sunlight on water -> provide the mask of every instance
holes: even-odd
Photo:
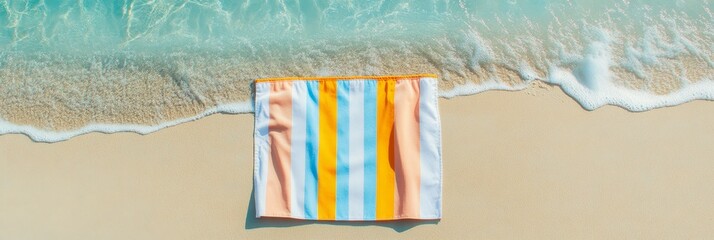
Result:
[[[521,90],[536,80],[558,85],[586,109],[594,109],[608,103],[636,111],[675,105],[695,99],[714,99],[714,89],[710,83],[714,77],[714,19],[710,0],[646,1],[611,0],[597,1],[546,0],[470,1],[365,1],[339,0],[277,1],[160,0],[146,1],[48,1],[0,1],[0,134],[37,131],[37,135],[49,136],[55,131],[77,130],[95,124],[116,124],[119,130],[137,131],[134,126],[156,126],[179,119],[190,119],[215,109],[219,112],[242,112],[251,110],[242,106],[232,110],[222,107],[249,101],[251,81],[261,77],[328,75],[367,75],[433,73],[439,74],[442,96],[449,97],[495,89]],[[20,125],[36,130],[17,130]]]

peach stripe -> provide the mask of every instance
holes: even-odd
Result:
[[[395,217],[400,218],[407,217],[418,218],[420,215],[419,211],[420,207],[420,149],[419,106],[419,81],[405,80],[403,81],[397,81],[394,97],[395,107],[394,105],[395,161],[395,176],[396,180],[395,195],[395,207],[394,211]]]
[[[376,220],[384,220],[393,219],[394,215],[394,195],[395,187],[394,158],[394,141],[393,137],[394,129],[394,93],[395,81],[391,80],[389,81],[381,81],[377,82],[377,144],[376,177]]]
[[[271,150],[270,159],[268,162],[268,174],[266,186],[266,202],[265,215],[270,216],[290,216],[291,212],[289,200],[290,200],[290,175],[291,139],[292,117],[292,86],[291,82],[276,82],[271,84],[270,88],[269,107],[269,141]]]

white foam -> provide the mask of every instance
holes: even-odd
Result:
[[[516,91],[525,89],[530,85],[526,83],[515,86],[508,86],[501,83],[494,79],[492,79],[479,84],[476,84],[472,82],[468,82],[462,85],[456,86],[448,90],[442,91],[439,92],[439,96],[448,99],[453,98],[459,96],[463,96],[472,95],[492,90]]]
[[[605,105],[615,105],[634,112],[646,111],[651,109],[678,105],[695,100],[714,100],[714,82],[710,79],[704,79],[694,83],[688,84],[673,92],[666,95],[661,95],[619,87],[609,82],[601,83],[596,91],[591,89],[579,83],[579,82],[573,74],[565,70],[557,68],[553,68],[550,72],[547,82],[554,84],[559,85],[564,92],[575,100],[584,108],[588,110],[594,110]]]
[[[572,71],[556,65],[550,66],[547,77],[539,77],[528,65],[523,65],[519,71],[526,83],[514,86],[508,86],[494,79],[478,84],[469,82],[441,92],[440,97],[451,98],[458,96],[471,95],[491,90],[497,90],[516,91],[524,89],[531,85],[527,80],[532,79],[559,86],[564,92],[576,101],[584,108],[588,110],[594,110],[606,105],[612,105],[621,107],[629,111],[638,112],[645,111],[657,108],[673,106],[696,100],[714,100],[714,81],[710,78],[700,79],[694,83],[684,82],[680,88],[666,95],[660,95],[643,90],[635,90],[614,84],[611,68],[616,64],[610,47],[611,39],[607,33],[601,31],[596,41],[591,42],[584,52],[575,59],[572,54],[563,55],[563,62],[576,63]],[[648,56],[643,53],[639,58],[646,57],[658,58],[660,53],[650,51],[654,56]]]
[[[233,103],[223,104],[205,111],[197,115],[191,117],[179,119],[161,123],[157,125],[116,124],[93,124],[87,125],[79,129],[68,131],[56,131],[41,129],[32,126],[16,124],[0,119],[0,135],[7,134],[22,134],[27,136],[36,142],[57,142],[67,140],[73,137],[93,132],[107,133],[128,132],[134,132],[142,135],[154,132],[164,128],[195,120],[217,113],[236,114],[253,112],[253,104],[250,102]]]
[[[593,110],[606,105],[615,105],[630,111],[644,111],[657,108],[677,105],[695,100],[714,100],[714,75],[691,81],[684,76],[679,79],[681,84],[679,88],[665,95],[660,95],[650,92],[646,89],[634,90],[616,84],[617,80],[611,69],[617,66],[628,70],[640,77],[647,77],[643,66],[657,66],[659,59],[687,54],[711,62],[702,48],[686,38],[674,28],[669,30],[674,35],[669,42],[655,29],[648,30],[640,42],[626,45],[624,56],[615,56],[613,47],[623,42],[605,29],[594,27],[587,29],[585,47],[569,47],[556,41],[551,53],[557,58],[547,61],[547,76],[540,76],[526,60],[514,66],[523,81],[516,85],[508,85],[494,78],[478,83],[470,82],[440,91],[440,97],[447,98],[475,94],[492,90],[516,91],[526,89],[535,81],[539,81],[558,86],[585,109]],[[0,135],[9,133],[23,134],[38,142],[54,142],[66,140],[72,137],[92,132],[110,133],[123,132],[131,132],[146,134],[171,126],[195,120],[216,113],[248,113],[253,111],[251,102],[240,102],[220,105],[192,117],[174,120],[155,125],[113,124],[91,124],[76,130],[66,131],[54,131],[8,122],[0,119]],[[482,63],[498,63],[497,58],[486,41],[475,34],[465,42],[462,50],[468,53],[465,59],[459,59],[455,53],[445,54],[443,69],[454,69],[454,73],[462,75],[460,71],[473,70],[482,70]],[[320,75],[333,75],[335,69],[324,68],[316,73]],[[441,76],[449,79],[445,71]]]
[[[585,109],[593,110],[606,105],[615,105],[634,112],[644,111],[662,107],[672,106],[695,100],[714,100],[714,82],[710,79],[702,79],[694,83],[684,82],[682,87],[666,95],[659,95],[643,90],[634,90],[613,84],[614,77],[610,69],[615,63],[610,45],[611,39],[605,34],[599,40],[591,42],[583,57],[572,72],[557,66],[550,66],[546,82],[560,86],[563,91],[574,99]],[[657,59],[657,51],[640,52],[640,58],[648,58]],[[632,57],[627,57],[628,61],[637,59]],[[623,64],[629,66],[640,65],[639,64]]]
[[[666,95],[660,95],[621,87],[614,84],[610,81],[610,75],[597,73],[609,67],[610,61],[608,54],[599,52],[604,49],[590,50],[593,56],[586,56],[577,67],[591,74],[586,76],[589,80],[578,79],[577,74],[555,66],[551,67],[546,78],[536,76],[525,67],[523,72],[532,76],[536,80],[509,87],[494,78],[478,84],[471,82],[440,92],[439,96],[447,99],[459,96],[471,95],[493,90],[518,91],[528,88],[535,81],[541,81],[559,86],[567,94],[587,110],[594,110],[605,105],[615,105],[634,112],[645,111],[656,108],[673,106],[696,100],[714,100],[714,80],[704,79],[697,82],[685,85],[678,90]],[[32,126],[15,124],[0,119],[0,135],[7,134],[24,134],[36,142],[57,142],[67,140],[73,137],[93,132],[107,133],[132,132],[144,135],[164,128],[199,119],[217,113],[235,114],[253,112],[253,102],[239,102],[235,103],[223,104],[191,117],[170,121],[155,125],[117,124],[91,124],[75,130],[67,131],[56,131],[41,129]],[[596,44],[593,48],[604,48],[604,46]],[[592,81],[595,85],[583,83]]]
[[[431,10],[433,3],[412,4],[398,11],[380,7],[381,3],[350,6],[337,2],[329,4],[333,14],[344,10],[346,15],[315,20],[315,26],[324,25],[323,30],[294,21],[296,16],[312,16],[297,9],[283,12],[283,17],[275,18],[267,11],[258,11],[238,20],[239,24],[224,17],[245,10],[232,4],[204,6],[187,5],[175,10],[169,1],[161,1],[151,7],[138,7],[122,14],[127,18],[147,17],[158,21],[120,23],[114,24],[115,17],[105,15],[114,5],[100,4],[86,11],[86,16],[57,25],[57,34],[46,35],[46,28],[18,28],[26,37],[12,40],[9,48],[2,51],[0,93],[12,101],[35,101],[39,104],[66,104],[72,109],[103,106],[121,106],[123,93],[110,97],[69,87],[52,91],[53,98],[45,100],[43,92],[63,80],[80,81],[93,78],[92,89],[111,89],[118,87],[131,92],[125,85],[153,74],[164,75],[167,68],[182,94],[200,99],[213,97],[207,93],[240,83],[246,84],[258,75],[351,75],[357,70],[369,75],[386,74],[387,68],[413,72],[417,67],[403,68],[401,61],[392,61],[389,57],[418,58],[431,64],[424,69],[438,74],[448,83],[451,75],[466,77],[469,72],[494,74],[495,66],[516,70],[523,81],[516,85],[508,85],[494,78],[479,83],[469,82],[440,92],[441,97],[450,98],[493,90],[517,91],[527,88],[536,80],[556,85],[586,109],[593,110],[605,105],[616,105],[631,111],[644,111],[699,99],[714,100],[714,55],[712,11],[704,6],[704,15],[695,14],[708,0],[691,1],[668,5],[668,1],[649,1],[645,4],[609,0],[587,5],[570,4],[566,1],[554,1],[546,8],[551,16],[545,18],[537,11],[524,11],[524,16],[512,17],[512,11],[535,7],[526,3],[512,4],[512,9],[496,4],[445,1],[443,10]],[[0,120],[0,134],[24,134],[39,142],[54,142],[91,132],[133,132],[145,134],[217,113],[252,113],[252,104],[243,102],[220,105],[195,116],[154,125],[112,124],[92,124],[71,131],[53,131]],[[17,26],[44,26],[43,22],[56,18],[47,17],[46,6],[39,4],[29,9],[8,11],[9,17],[26,23]],[[331,57],[332,53],[349,49],[355,60],[346,64]],[[192,23],[190,27],[164,21],[163,14],[174,10],[177,19]],[[653,76],[664,71],[675,75],[675,81],[658,82]],[[639,79],[617,79],[614,67],[633,74]],[[674,84],[678,88],[664,96],[650,92],[649,88],[671,89]],[[687,79],[687,71],[698,71],[709,74],[701,79]],[[390,41],[373,41],[395,32],[419,34],[389,35]],[[691,69],[680,57],[698,59]],[[290,67],[278,62],[271,66],[270,59],[296,63]],[[193,28],[194,23],[211,27],[208,35],[203,28]],[[621,82],[644,87],[637,90],[626,88]],[[169,31],[152,31],[150,26],[167,27]],[[592,11],[599,6],[618,11]],[[277,38],[287,32],[299,37]],[[126,69],[137,69],[138,75],[127,74]],[[127,36],[112,34],[117,28]],[[194,11],[200,12],[201,19],[194,19]],[[237,81],[232,73],[244,73]],[[24,50],[37,48],[39,55]],[[196,46],[190,51],[182,52],[186,46]],[[216,50],[226,53],[214,56]],[[194,55],[193,50],[206,54]],[[428,18],[421,17],[431,11]]]

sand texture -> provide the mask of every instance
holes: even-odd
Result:
[[[252,115],[215,115],[143,136],[134,133],[104,134],[92,133],[54,144],[35,143],[23,135],[0,135],[0,239],[366,239],[705,239],[714,237],[714,149],[710,140],[714,133],[714,103],[702,101],[640,113],[631,113],[616,107],[605,107],[592,112],[586,111],[556,88],[544,87],[518,92],[492,92],[440,101],[443,126],[444,193],[443,220],[436,222],[333,223],[289,220],[256,220],[252,200]]]

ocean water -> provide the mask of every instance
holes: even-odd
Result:
[[[435,73],[439,75],[441,97],[452,97],[492,90],[521,90],[540,82],[558,86],[586,109],[592,110],[610,103],[635,112],[676,105],[696,99],[714,100],[714,14],[711,0],[612,0],[590,1],[558,0],[462,0],[387,1],[327,0],[284,1],[280,0],[244,1],[198,0],[80,0],[76,1],[46,0],[19,1],[0,0],[0,134],[13,133],[25,134],[37,141],[59,141],[88,132],[134,131],[143,134],[215,113],[242,113],[251,111],[251,81],[261,77]]]

